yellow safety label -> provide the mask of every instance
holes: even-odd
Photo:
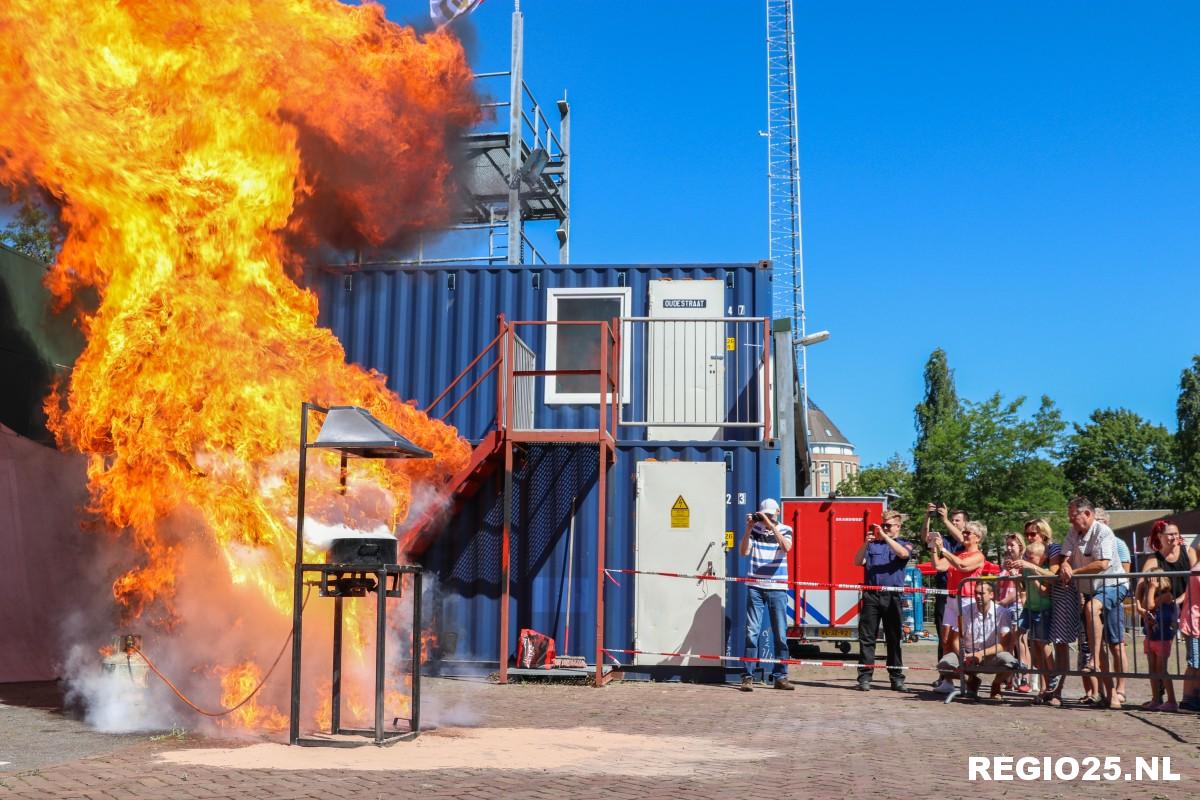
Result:
[[[725,531],[725,549],[730,550],[734,548],[735,544],[735,536],[734,531]]]
[[[678,496],[671,508],[670,516],[671,518],[671,528],[690,528],[690,510],[686,502],[682,496]]]
[[[736,337],[726,337],[726,350],[731,352],[736,350]]]

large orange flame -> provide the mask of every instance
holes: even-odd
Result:
[[[252,584],[280,613],[290,611],[298,409],[302,400],[362,406],[436,455],[432,460],[357,464],[346,498],[333,491],[337,470],[316,470],[309,515],[358,528],[390,527],[407,516],[417,484],[435,485],[465,464],[468,448],[452,428],[431,420],[387,390],[382,376],[348,364],[334,335],[316,326],[316,298],[288,277],[299,274],[301,246],[318,242],[378,244],[447,219],[448,142],[479,114],[462,48],[449,33],[420,34],[387,21],[380,5],[347,6],[332,0],[174,0],[5,0],[0,12],[0,183],[43,186],[59,203],[70,233],[47,282],[64,306],[89,287],[99,297],[98,308],[80,319],[89,341],[66,386],[46,401],[50,424],[60,443],[86,453],[95,510],[136,545],[140,560],[115,581],[112,592],[127,616],[170,626],[179,559],[193,541],[216,545],[233,584]],[[225,671],[229,690],[246,684],[254,670]]]

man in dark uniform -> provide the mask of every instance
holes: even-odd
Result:
[[[886,646],[886,660],[892,690],[903,691],[905,687],[901,649],[902,593],[875,589],[865,589],[862,594],[858,631],[862,666],[858,675],[858,688],[864,691],[870,690],[879,627],[882,622]],[[914,546],[900,537],[902,517],[897,511],[886,511],[883,516],[883,525],[870,525],[866,539],[855,555],[855,564],[864,567],[864,585],[904,588],[904,574]]]

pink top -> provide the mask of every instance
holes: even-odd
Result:
[[[1019,599],[1017,581],[1011,580],[1001,580],[997,582],[996,602],[1004,606],[1010,606]],[[1021,576],[1021,571],[1011,572],[1007,570],[1001,570],[998,576],[1003,577],[1012,575]]]
[[[1192,567],[1187,588],[1187,596],[1180,610],[1179,623],[1179,630],[1184,634],[1195,637],[1200,636],[1200,563]]]

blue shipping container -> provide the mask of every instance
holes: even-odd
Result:
[[[719,265],[531,266],[414,267],[311,273],[310,284],[320,299],[321,319],[341,340],[351,361],[387,374],[390,388],[424,408],[496,336],[499,313],[511,320],[546,320],[548,289],[581,287],[629,287],[626,316],[647,316],[650,280],[716,280],[724,286],[725,316],[770,316],[770,272],[763,263]],[[556,637],[560,652],[594,659],[597,576],[598,453],[595,445],[557,444],[524,447],[513,480],[509,644],[515,650],[519,628],[530,627]],[[442,660],[486,667],[496,665],[499,645],[500,551],[503,505],[498,474],[461,510],[423,557],[433,583],[427,614],[437,632]],[[740,534],[742,520],[762,496],[779,496],[778,451],[751,429],[723,429],[725,438],[717,441],[647,441],[645,428],[620,428],[616,463],[608,471],[606,567],[632,568],[635,544],[635,470],[639,460],[718,461],[726,464],[727,486],[725,530]],[[615,576],[620,586],[605,580],[605,640],[608,647],[624,650],[633,647],[633,576]],[[447,419],[465,436],[476,441],[495,426],[495,385],[490,378]],[[576,429],[597,427],[595,404],[545,403],[540,388],[535,394],[537,428]],[[726,599],[726,653],[741,654],[746,595],[740,584],[728,584]],[[540,359],[545,347],[544,329],[528,328],[520,334]],[[745,575],[745,559],[727,549],[726,575]],[[638,376],[645,366],[634,362],[631,373]]]

